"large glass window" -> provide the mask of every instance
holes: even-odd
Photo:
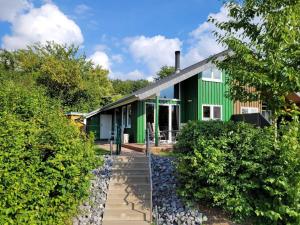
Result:
[[[179,86],[177,83],[176,85],[169,87],[165,89],[160,92],[160,98],[173,99],[179,99]]]
[[[222,74],[221,70],[217,69],[219,68],[213,67],[211,68],[210,68],[202,72],[202,79],[206,81],[209,81],[222,82]]]
[[[222,107],[219,105],[203,105],[202,108],[202,119],[205,120],[222,120]]]

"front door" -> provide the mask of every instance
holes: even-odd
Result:
[[[174,105],[168,104],[170,105],[160,105],[159,108],[159,123],[160,137],[161,141],[164,141],[170,143],[176,141],[176,136],[178,132],[179,128],[179,105]]]
[[[100,139],[109,139],[111,138],[112,128],[112,115],[108,114],[101,114],[100,117]]]

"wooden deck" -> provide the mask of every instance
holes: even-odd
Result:
[[[173,150],[173,144],[161,144],[157,147],[153,145],[149,146],[151,147],[151,152],[155,153],[164,152],[169,152]],[[123,147],[127,149],[130,149],[139,152],[145,152],[146,150],[146,145],[144,144],[133,143],[130,143],[126,144],[122,144],[122,148]]]

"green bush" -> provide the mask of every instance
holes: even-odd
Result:
[[[267,225],[272,224],[287,224],[300,225],[300,158],[299,135],[299,124],[295,123],[282,126],[279,131],[279,136],[275,143],[274,128],[270,127],[264,129],[256,128],[249,124],[228,122],[189,122],[179,136],[176,150],[184,149],[185,155],[179,158],[177,166],[179,180],[181,184],[179,193],[188,200],[195,202],[201,202],[205,201],[228,211],[238,220],[242,221],[251,218],[255,224]]]
[[[57,104],[43,94],[43,90],[32,87],[24,87],[16,82],[0,80],[0,162],[0,224],[68,224],[78,205],[87,195],[89,186],[90,172],[94,165],[94,153],[92,140],[87,139],[78,129],[70,124]]]

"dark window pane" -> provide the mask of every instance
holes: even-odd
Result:
[[[172,130],[179,130],[179,106],[177,105],[175,106],[174,104],[172,107]]]
[[[215,106],[213,110],[214,111],[213,118],[216,119],[221,119],[221,107]]]
[[[210,106],[203,106],[203,118],[210,118]]]
[[[179,99],[179,91],[180,87],[179,89],[179,84],[175,84],[177,85],[174,85],[174,97],[175,99]]]
[[[154,104],[146,104],[146,122],[152,124],[150,125],[154,124]]]

